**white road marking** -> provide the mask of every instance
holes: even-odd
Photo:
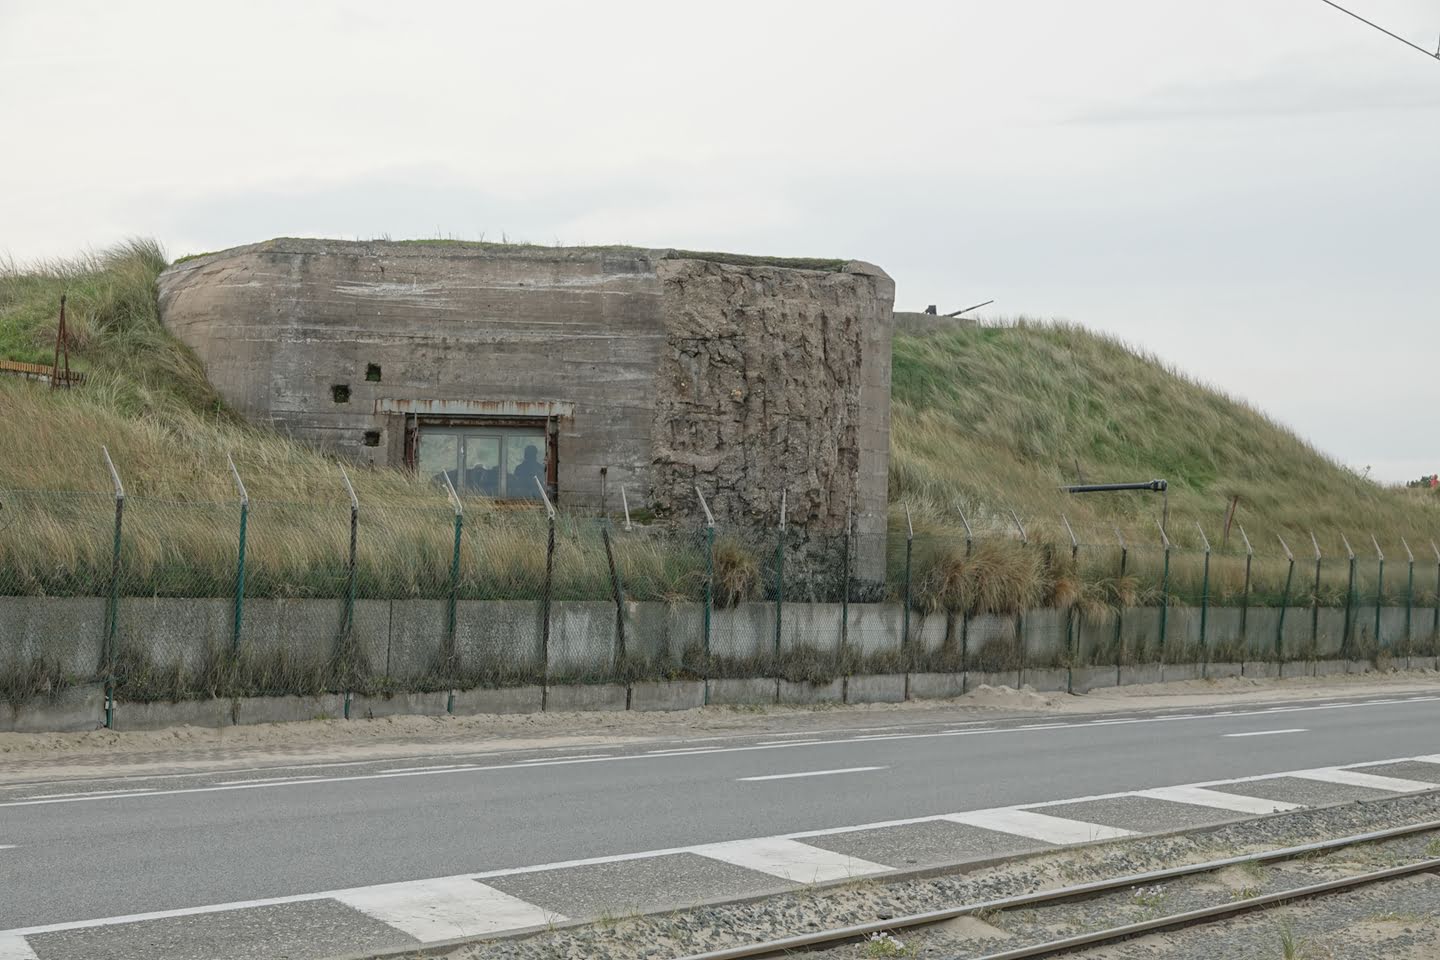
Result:
[[[1226,738],[1236,738],[1262,736],[1308,732],[1307,728],[1286,728],[1288,729],[1265,730],[1226,734],[1221,735]]]
[[[864,766],[858,767],[771,775],[737,778],[737,782],[754,782],[780,780],[809,777],[826,776],[873,771],[887,769],[889,766]]]
[[[946,815],[943,819],[953,822],[1061,845],[1132,836],[1134,831],[1070,819],[1061,818],[1014,808],[998,809]]]
[[[261,778],[227,781],[220,781],[215,785],[224,786],[239,784],[278,784],[296,783],[316,778],[312,776],[293,776],[291,777]]]
[[[887,872],[893,868],[791,840],[777,837],[713,844],[692,848],[693,853],[800,883],[816,883]]]
[[[477,936],[558,922],[566,918],[474,880],[461,877],[383,885],[337,894],[334,899],[426,943],[469,936]]]
[[[1304,805],[1300,804],[1246,796],[1198,787],[1179,786],[1138,791],[1138,796],[1260,815],[1302,809]]]
[[[1436,789],[1440,784],[1432,782],[1425,782],[1368,774],[1349,769],[1329,768],[1296,772],[1293,776],[1305,779],[1404,793]]]
[[[0,845],[0,850],[15,849],[15,845]]]
[[[32,796],[26,800],[57,800],[75,798],[107,798],[146,794],[152,792],[142,789],[129,790],[86,792],[75,792],[59,794],[45,794]]]
[[[425,771],[455,770],[467,768],[474,765],[468,764],[454,764],[452,765],[435,765],[414,767],[394,768],[389,768],[384,772],[393,773],[403,773]],[[242,781],[232,781],[235,782],[244,782]]]
[[[223,785],[55,796],[0,802],[0,808],[38,804],[82,802],[101,799],[117,799],[250,789],[275,788],[417,776],[445,775],[570,764],[616,762],[709,754],[784,749],[795,747],[839,745],[877,740],[923,739],[1031,732],[1023,727],[977,729],[826,740],[819,743],[794,742],[712,748],[676,749],[639,754],[592,756],[581,759],[543,759],[532,762],[515,762],[461,766],[450,769],[429,768],[400,772],[393,771],[267,783],[252,781]],[[1175,720],[1210,719],[1212,715],[1172,715],[1164,717],[1140,717],[1127,719],[1089,720],[1048,726],[1047,729],[1079,729],[1099,724],[1117,725],[1168,722]],[[1366,705],[1362,703],[1343,702],[1306,706],[1236,712],[1230,716],[1256,716],[1273,712],[1294,712],[1339,709]]]
[[[206,914],[354,896],[375,888],[362,887],[345,890],[319,892],[52,924],[0,931],[0,944],[28,936]],[[932,815],[790,833],[754,841],[736,841],[729,845],[779,841],[792,841],[937,821],[974,822],[980,815],[1003,812],[1013,825],[1016,814],[1054,806],[1134,796],[1145,791],[1132,790],[1032,803],[990,811]],[[728,845],[724,843],[661,849],[547,863],[437,879],[448,881],[473,881],[586,866],[635,861],[687,853],[702,854]],[[1440,754],[1417,757],[1403,757],[1352,764],[1347,768],[1281,772],[1180,785],[1186,787],[1203,788],[1317,774],[1351,773],[1358,769],[1418,760],[1440,764]],[[1131,832],[1097,825],[1083,824],[1112,835],[1125,836]],[[1046,822],[1082,826],[1078,821],[1045,816]],[[1068,842],[1082,842],[1102,837],[1085,832]],[[854,872],[863,861],[846,858],[847,868]],[[879,864],[869,864],[877,870],[889,869]],[[1440,785],[1426,784],[1422,787],[1440,789]],[[1412,783],[1377,777],[1390,782]],[[439,881],[416,881],[426,885]],[[31,960],[22,953],[21,960]],[[0,954],[0,960],[11,959]]]
[[[14,935],[0,934],[0,960],[38,960],[36,953],[31,949],[28,943],[23,937]]]
[[[529,765],[567,760],[588,759],[595,759],[610,758],[613,754],[585,754],[583,755],[570,755],[558,757],[551,757],[535,758],[524,760],[516,761],[517,764],[522,764]]]

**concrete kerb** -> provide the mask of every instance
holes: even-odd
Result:
[[[153,730],[184,726],[215,728],[234,725],[234,701],[229,699],[211,699],[174,702],[153,702],[145,703],[117,702],[114,712],[114,729],[122,731],[131,730]]]
[[[914,673],[909,675],[909,690],[911,699],[946,699],[962,696],[965,688],[963,673]]]
[[[496,688],[477,688],[455,692],[452,711],[454,715],[507,714],[540,713],[544,702],[544,689],[537,685]]]
[[[827,702],[844,702],[846,680],[838,679],[826,683],[794,682],[783,680],[778,680],[777,695],[777,702],[781,704],[803,705]]]
[[[716,705],[775,705],[779,700],[779,681],[765,678],[718,678],[707,680],[707,702]]]
[[[80,732],[103,728],[105,700],[103,684],[85,684],[69,688],[56,695],[36,699],[21,705],[0,705],[0,732],[23,733]]]
[[[637,711],[683,710],[700,708],[705,705],[706,690],[704,681],[660,681],[656,682],[636,682],[631,685],[630,710]]]
[[[623,711],[629,708],[629,688],[624,684],[582,684],[549,686],[545,690],[545,711],[550,712],[577,712],[581,711],[598,712]]]
[[[245,725],[337,719],[343,717],[344,697],[338,694],[323,694],[316,696],[266,696],[241,698],[234,701],[233,722],[237,725]]]
[[[845,698],[847,703],[886,703],[903,702],[906,698],[906,674],[875,674],[873,675],[857,675],[849,677],[845,686]]]
[[[372,719],[391,716],[441,716],[447,714],[448,692],[400,693],[378,696],[352,695],[349,715],[350,719]]]
[[[1099,688],[1115,687],[1117,683],[1117,669],[1113,666],[1095,666],[1091,667],[1074,667],[1071,672],[1071,693],[1082,694]]]
[[[795,683],[767,678],[722,678],[705,681],[649,681],[624,684],[563,685],[473,689],[454,692],[450,713],[457,715],[639,710],[650,711],[695,709],[705,705],[754,705],[840,703],[894,703],[910,699],[956,699],[981,685],[1011,686],[1017,678],[1008,671],[1001,673],[937,673],[858,675],[824,684]],[[149,730],[183,726],[216,727],[339,718],[344,715],[344,697],[336,693],[313,696],[281,696],[151,703],[116,702],[116,730]],[[0,732],[57,732],[93,730],[104,725],[103,688],[91,683],[17,707],[0,705]],[[445,716],[450,692],[352,695],[349,718],[360,719],[407,715]],[[1312,676],[1317,663],[1310,661],[1246,661],[1243,677]],[[1115,685],[1115,667],[1076,667],[1068,674],[1074,694]],[[1027,670],[1023,684],[1044,691],[1063,690],[1067,670]],[[1125,684],[1159,683],[1160,664],[1123,667]],[[1202,664],[1167,664],[1163,683],[1199,678]],[[1327,661],[1323,675],[1341,675],[1358,667],[1373,673],[1373,667],[1362,661]],[[1240,663],[1208,664],[1208,679],[1242,676]],[[1436,669],[1436,658],[1414,658],[1419,669]]]
[[[1022,685],[1027,685],[1038,691],[1050,692],[1067,691],[1070,686],[1070,672],[1064,668],[1044,668],[1042,669],[1027,669],[1023,672]]]

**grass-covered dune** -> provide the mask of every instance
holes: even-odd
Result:
[[[1230,500],[1256,549],[1252,602],[1276,602],[1286,573],[1278,537],[1283,536],[1300,560],[1291,601],[1305,603],[1314,592],[1312,530],[1327,558],[1319,599],[1337,603],[1348,588],[1342,533],[1364,559],[1356,589],[1378,590],[1372,533],[1397,571],[1404,569],[1403,537],[1419,557],[1416,602],[1433,595],[1439,499],[1428,493],[1382,487],[1347,470],[1257,411],[1107,337],[1063,324],[968,325],[939,321],[932,325],[905,324],[894,340],[889,595],[900,594],[908,508],[915,530],[913,599],[925,609],[1008,611],[1039,603],[1116,606],[1155,601],[1161,588],[1160,497],[1154,494],[1067,495],[1063,482],[1166,479],[1170,482],[1168,531],[1177,551],[1168,592],[1193,598],[1200,590],[1199,523],[1219,551]],[[232,588],[237,517],[226,454],[233,454],[252,500],[250,589],[258,595],[335,596],[342,582],[349,507],[336,460],[273,431],[245,424],[223,408],[195,358],[159,323],[154,284],[167,259],[154,242],[136,241],[70,261],[0,267],[0,359],[49,363],[59,296],[66,293],[73,365],[87,373],[85,386],[67,391],[0,375],[0,593],[90,593],[109,576],[112,521],[100,446],[108,446],[129,493],[125,561],[127,593],[220,594]],[[362,505],[361,592],[371,596],[442,595],[449,584],[454,518],[442,495],[402,470],[355,471],[351,473]],[[466,597],[534,596],[544,571],[544,537],[538,513],[469,503],[460,588]],[[617,538],[624,589],[631,598],[695,598],[703,592],[704,559],[695,530]],[[562,530],[555,596],[608,598],[609,580],[594,521],[573,520]],[[717,557],[720,597],[730,601],[765,593],[764,549],[724,540]],[[1242,590],[1238,527],[1212,574],[1215,602],[1232,602]],[[1131,547],[1126,575],[1119,576],[1116,528]],[[1084,545],[1073,558],[1063,513]],[[1384,585],[1391,595],[1406,585],[1397,572]],[[1025,525],[1028,544],[1021,545],[1011,512]],[[962,512],[976,535],[967,547]]]

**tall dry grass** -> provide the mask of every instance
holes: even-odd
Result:
[[[1403,600],[1406,590],[1403,536],[1419,555],[1414,602],[1426,603],[1436,590],[1429,543],[1440,535],[1440,499],[1423,491],[1390,490],[1355,476],[1261,414],[1111,339],[1070,326],[1021,322],[1010,325],[908,324],[895,336],[889,566],[884,594],[900,596],[906,506],[918,530],[912,596],[926,610],[997,612],[1044,604],[1094,609],[1198,598],[1205,589],[1197,520],[1215,545],[1208,593],[1214,603],[1235,603],[1245,596],[1238,530],[1221,550],[1221,524],[1232,495],[1241,497],[1238,518],[1255,545],[1249,601],[1343,604],[1347,596]],[[165,255],[152,241],[133,241],[101,253],[24,267],[0,265],[0,355],[36,362],[48,358],[60,293],[67,294],[74,363],[90,376],[83,389],[58,391],[0,378],[0,589],[28,593],[93,593],[110,575],[113,515],[101,446],[108,446],[130,495],[123,560],[128,593],[221,595],[233,588],[239,508],[225,459],[231,453],[250,493],[247,589],[257,596],[336,596],[347,576],[349,503],[335,458],[272,430],[248,425],[223,408],[195,358],[160,325],[154,285]],[[440,491],[402,470],[355,470],[351,474],[361,502],[359,595],[437,597],[449,594],[454,515]],[[465,597],[538,597],[546,577],[543,516],[475,500],[466,503],[458,591]],[[703,597],[706,559],[697,530],[671,536],[633,531],[611,540],[616,569],[627,598],[669,600]],[[596,519],[578,518],[562,522],[552,572],[554,598],[606,598],[615,589]],[[728,605],[767,594],[764,548],[722,536],[714,557],[716,602]],[[1090,480],[1167,478],[1171,483],[1169,533],[1176,546],[1166,578],[1156,525],[1161,501],[1154,495],[1067,496],[1058,489],[1078,472]],[[1382,586],[1368,536],[1373,531],[1390,561]],[[1290,592],[1277,536],[1283,536],[1297,556]],[[1325,557],[1317,590],[1309,534],[1314,529]],[[1341,531],[1360,554],[1351,590]],[[1072,562],[1064,513],[1083,545]],[[962,510],[977,537],[967,554]],[[1020,515],[1029,543],[1022,546],[1010,510]],[[1128,546],[1123,573],[1116,527]]]

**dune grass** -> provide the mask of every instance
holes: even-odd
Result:
[[[1232,497],[1240,497],[1237,517],[1258,553],[1283,555],[1277,536],[1283,536],[1298,558],[1312,557],[1311,530],[1328,558],[1343,557],[1342,532],[1365,559],[1374,559],[1373,533],[1391,560],[1404,559],[1403,536],[1423,561],[1435,561],[1429,542],[1440,535],[1440,499],[1427,492],[1383,487],[1353,473],[1250,407],[1104,335],[1066,324],[1021,321],[1000,326],[940,324],[933,330],[898,334],[894,343],[892,408],[891,527],[904,525],[904,508],[909,505],[918,531],[962,537],[961,511],[977,531],[1019,538],[1008,511],[1019,514],[1031,540],[1069,544],[1060,516],[1066,515],[1083,543],[1115,544],[1117,526],[1132,547],[1159,548],[1162,497],[1152,493],[1066,494],[1064,483],[1167,479],[1170,539],[1177,548],[1200,549],[1199,522],[1216,551],[1222,547],[1224,519]],[[1238,527],[1231,530],[1229,550],[1243,549]]]
[[[1346,532],[1358,555],[1355,595],[1403,598],[1407,585],[1402,536],[1418,554],[1415,602],[1433,599],[1439,499],[1428,491],[1383,488],[1346,470],[1258,412],[1102,335],[1065,325],[1027,322],[992,325],[906,322],[894,340],[889,566],[886,583],[851,595],[897,599],[903,594],[906,509],[917,533],[912,558],[912,602],[923,612],[1006,613],[1044,605],[1095,611],[1158,602],[1200,602],[1204,580],[1198,521],[1213,542],[1209,602],[1232,605],[1245,597],[1239,528],[1222,547],[1222,520],[1232,496],[1240,496],[1239,518],[1255,547],[1249,602],[1343,604],[1350,582],[1339,535]],[[345,584],[349,507],[336,459],[274,431],[246,424],[224,408],[194,357],[160,325],[154,281],[167,262],[158,244],[137,240],[98,254],[24,267],[0,265],[0,357],[48,363],[59,296],[67,294],[73,365],[87,372],[86,386],[65,392],[0,376],[0,593],[91,594],[109,577],[113,512],[100,446],[109,447],[130,495],[124,547],[125,593],[135,595],[222,595],[233,589],[239,511],[225,456],[232,453],[250,494],[247,592],[254,596],[336,596]],[[356,470],[351,474],[362,505],[357,592],[362,596],[443,597],[449,594],[454,512],[434,487],[401,470]],[[546,535],[542,515],[477,500],[467,501],[458,593],[463,598],[536,598],[543,591]],[[615,536],[612,545],[624,593],[630,599],[679,600],[703,597],[706,565],[699,530],[652,530]],[[597,518],[566,517],[559,530],[551,590],[555,599],[605,599],[613,592]],[[723,606],[768,596],[770,547],[722,535],[714,555],[715,600]],[[1170,573],[1166,576],[1158,529],[1162,501],[1157,494],[1065,495],[1058,487],[1078,480],[1169,480]],[[1382,592],[1369,536],[1373,531],[1390,561]],[[1289,593],[1278,534],[1298,557]],[[1327,557],[1315,590],[1311,529]],[[1072,552],[1064,513],[1083,546]],[[1128,544],[1123,573],[1116,528]],[[1024,544],[1009,511],[1026,527]]]

